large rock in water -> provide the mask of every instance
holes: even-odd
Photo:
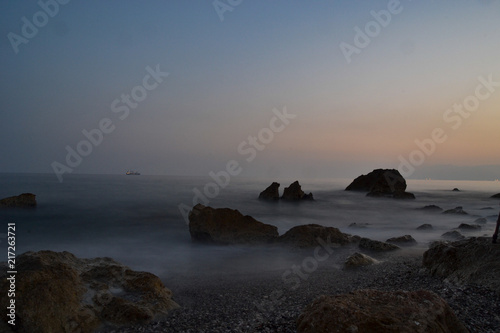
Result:
[[[163,285],[159,278],[151,273],[134,271],[110,258],[80,259],[68,252],[39,251],[41,252],[27,252],[16,257],[16,266],[18,273],[15,280],[16,328],[17,332],[92,332],[102,324],[125,325],[148,322],[156,317],[166,315],[169,310],[179,307],[171,298],[173,293]],[[2,305],[9,303],[7,292],[10,283],[3,274],[0,281],[0,300]],[[3,321],[10,320],[4,314]]]
[[[23,193],[19,195],[6,198],[0,200],[0,207],[13,208],[17,207],[20,208],[32,208],[36,207],[37,204],[36,199],[36,195],[35,195],[31,193]]]
[[[189,214],[189,229],[192,240],[198,242],[222,244],[244,244],[267,243],[274,241],[278,236],[277,227],[259,222],[249,215],[245,216],[237,210],[226,208],[220,208],[216,209],[199,204],[197,204]]]
[[[327,227],[315,224],[309,224],[307,225],[302,225],[294,227],[278,238],[278,242],[295,247],[301,248],[308,247],[312,247],[320,245],[324,246],[332,244],[336,246],[346,245],[358,241],[360,237],[342,233],[339,229],[332,227]]]
[[[279,191],[280,184],[276,182],[273,182],[272,184],[259,194],[259,199],[262,200],[280,200]]]
[[[387,292],[374,290],[358,290],[347,294],[332,296],[320,296],[307,306],[297,321],[297,332],[304,333],[351,332],[376,333],[426,333],[433,332],[462,333],[469,332],[459,320],[445,301],[433,292],[422,290],[410,292],[406,291]]]
[[[428,269],[431,274],[445,278],[452,282],[460,284],[468,283],[480,285],[495,291],[500,295],[500,245],[491,243],[491,238],[487,237],[473,237],[453,242],[436,242],[423,254],[423,265]]]
[[[306,194],[302,191],[301,187],[298,181],[294,181],[290,186],[285,188],[281,199],[293,201],[302,200],[313,200],[313,196],[312,193]]]
[[[366,175],[362,175],[356,178],[350,185],[346,187],[345,191],[359,191],[368,192],[367,196],[380,197],[390,197],[398,199],[414,199],[415,197],[412,193],[405,192],[407,185],[405,180],[398,170],[394,169],[376,169]]]

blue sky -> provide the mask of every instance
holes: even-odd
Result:
[[[53,172],[54,161],[72,169],[72,173],[122,173],[131,167],[147,174],[200,175],[223,169],[229,160],[240,161],[244,175],[264,177],[352,177],[379,167],[397,167],[418,148],[414,141],[428,139],[435,128],[442,128],[448,138],[416,165],[410,177],[432,177],[432,170],[449,164],[461,167],[500,165],[497,144],[500,138],[500,91],[494,91],[454,130],[442,119],[446,110],[475,92],[480,76],[500,82],[500,24],[498,18],[500,1],[343,1],[248,1],[221,1],[233,10],[224,12],[222,22],[211,1],[70,1],[66,4],[41,0],[45,4],[58,4],[58,10],[26,44],[19,44],[17,54],[8,36],[12,32],[22,37],[23,16],[32,23],[42,8],[36,1],[8,1],[0,3],[0,58],[2,98],[0,104],[1,172]],[[147,68],[157,67],[170,74],[121,121],[111,108],[112,102],[143,83]],[[274,110],[286,108],[295,118],[264,147],[250,163],[238,150],[238,146],[268,126]],[[355,45],[355,26],[364,31],[367,24],[375,20],[371,12],[387,11],[391,3],[399,12],[370,39],[370,43],[347,61],[340,47],[341,42]],[[76,151],[77,144],[86,139],[81,130],[93,130],[106,117],[116,127],[73,168],[65,162],[68,146]],[[477,177],[471,168],[470,178]]]

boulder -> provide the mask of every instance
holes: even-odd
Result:
[[[390,238],[385,242],[395,244],[401,246],[410,246],[417,245],[417,241],[410,235],[405,235],[403,236]]]
[[[193,241],[205,243],[228,244],[246,244],[269,243],[275,240],[278,236],[277,227],[259,222],[249,215],[245,216],[237,210],[226,208],[222,208],[216,209],[199,204],[197,204],[189,214],[189,230]]]
[[[430,224],[424,224],[420,225],[420,226],[415,229],[417,230],[424,231],[428,231],[433,230],[433,226]]]
[[[294,181],[290,186],[285,188],[282,196],[281,199],[286,200],[292,201],[305,200],[314,200],[313,197],[312,193],[306,194],[302,191],[301,186],[298,181]]]
[[[457,188],[455,188],[451,191],[458,192],[459,192],[461,191]]]
[[[359,237],[343,233],[338,229],[334,227],[327,227],[315,224],[309,224],[307,225],[302,225],[294,227],[278,238],[278,242],[284,244],[294,247],[300,248],[313,247],[324,244],[334,244],[337,246],[341,246],[359,241]]]
[[[379,263],[379,261],[367,255],[357,252],[355,252],[355,253],[348,257],[344,263],[345,267],[345,268],[349,269],[377,264]]]
[[[441,235],[442,238],[446,240],[451,240],[451,241],[464,239],[465,237],[459,231],[453,230],[455,231],[448,231]]]
[[[500,193],[497,194],[493,195],[492,194],[491,198],[500,198]]]
[[[454,214],[461,215],[465,215],[469,214],[462,209],[464,208],[460,206],[453,209],[450,209],[443,212],[443,214]]]
[[[16,269],[20,273],[16,275],[16,304],[21,305],[16,307],[16,329],[20,332],[93,332],[102,324],[125,325],[144,323],[165,315],[171,310],[179,307],[172,299],[172,292],[165,287],[159,278],[151,273],[134,271],[110,258],[81,259],[68,252],[39,251],[41,252],[27,252],[16,257]],[[7,292],[9,282],[5,272],[0,281],[0,302],[7,305]],[[5,321],[9,317],[3,316]]]
[[[418,208],[418,210],[420,210],[428,212],[442,212],[443,210],[442,208],[436,205],[428,205],[421,208]]]
[[[439,332],[460,333],[468,332],[445,301],[433,292],[424,290],[412,291],[394,291],[390,292],[366,289],[351,292],[351,293],[333,296],[320,296],[307,306],[297,320],[297,333],[349,332],[390,333],[410,332],[415,333]]]
[[[37,204],[36,199],[36,195],[31,193],[23,193],[17,196],[8,197],[0,200],[0,207],[11,208],[35,208]]]
[[[495,291],[500,294],[500,263],[500,246],[496,244],[491,244],[491,237],[473,237],[453,242],[436,242],[423,254],[423,264],[428,270],[431,275],[439,276],[457,284],[476,284]]]
[[[487,219],[482,217],[478,218],[474,221],[474,223],[479,224],[485,224],[487,223]]]
[[[463,223],[459,225],[458,229],[460,229],[462,231],[479,231],[481,230],[481,226],[479,225],[474,225]]]
[[[415,197],[413,194],[405,192],[407,186],[405,180],[399,172],[398,170],[392,169],[376,169],[368,174],[357,177],[351,184],[346,187],[345,191],[357,191],[368,192],[367,196],[378,197],[390,197],[398,199],[414,199]]]
[[[262,200],[279,200],[280,196],[279,195],[279,190],[280,184],[276,182],[273,182],[272,184],[259,194],[259,199]]]
[[[400,247],[393,244],[391,244],[366,238],[361,238],[359,242],[359,248],[375,252],[383,252],[396,250],[400,249]]]

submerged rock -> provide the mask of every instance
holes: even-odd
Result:
[[[468,213],[464,211],[462,206],[460,206],[453,209],[450,209],[443,212],[443,214],[451,214],[464,215],[468,215]]]
[[[465,238],[459,231],[453,230],[455,231],[449,231],[441,235],[441,237],[447,240],[460,240]]]
[[[92,332],[104,323],[115,325],[128,325],[147,322],[157,317],[166,315],[170,310],[180,307],[172,300],[172,292],[165,287],[159,278],[151,273],[134,271],[110,258],[81,259],[68,252],[39,251],[23,253],[16,258],[16,267],[20,274],[16,274],[16,306],[17,315],[16,327],[19,332]],[[7,291],[9,282],[4,274],[0,281],[0,302],[7,305]]]
[[[459,192],[461,191],[457,188],[455,188],[451,191],[458,192]]]
[[[500,193],[497,194],[493,195],[492,194],[491,198],[500,198]]]
[[[292,201],[305,200],[314,200],[313,197],[312,193],[306,194],[302,191],[301,186],[298,181],[294,181],[290,186],[285,188],[282,196],[281,199],[286,200]]]
[[[272,184],[259,194],[259,199],[262,200],[280,200],[279,191],[280,184],[276,182],[273,182]]]
[[[336,246],[340,246],[359,241],[360,237],[342,233],[339,229],[332,227],[327,227],[315,224],[310,224],[306,225],[302,225],[294,227],[278,238],[277,242],[294,247],[304,248],[305,247],[311,247],[328,244],[333,244]]]
[[[359,242],[359,248],[371,251],[378,252],[383,252],[396,250],[400,249],[400,247],[393,244],[391,244],[366,238],[361,238]]]
[[[443,210],[442,208],[436,205],[428,205],[421,208],[418,208],[418,210],[420,210],[428,212],[442,212]]]
[[[352,223],[347,227],[352,228],[364,229],[371,225],[370,223],[369,223]]]
[[[481,230],[481,226],[479,225],[474,225],[463,223],[459,225],[458,229],[462,230],[463,231],[477,231]]]
[[[271,225],[262,223],[247,215],[245,216],[237,210],[226,208],[220,208],[216,209],[199,204],[197,204],[189,214],[189,230],[193,241],[198,242],[222,244],[244,244],[269,243],[275,240],[278,236],[278,232],[276,227]]]
[[[474,223],[479,224],[485,224],[487,223],[487,219],[482,217],[478,218],[474,221]]]
[[[390,238],[385,242],[395,244],[401,246],[410,246],[417,245],[417,241],[410,235],[405,235],[403,236]]]
[[[345,267],[345,268],[349,269],[377,264],[379,263],[379,261],[367,255],[357,252],[355,252],[355,253],[348,257],[344,263]]]
[[[297,321],[297,333],[357,332],[382,332],[386,333],[407,332],[423,333],[434,332],[464,333],[468,331],[445,301],[433,292],[424,290],[412,291],[394,291],[390,292],[366,289],[335,296],[320,296],[305,308]]]
[[[367,196],[378,197],[389,197],[399,199],[415,199],[414,195],[405,191],[407,186],[406,181],[399,172],[397,169],[376,169],[366,175],[362,175],[356,178],[351,184],[346,187],[345,191],[359,191],[368,192]]]
[[[8,197],[0,200],[0,207],[11,208],[33,208],[37,206],[36,197],[36,195],[31,193],[23,193],[17,196]]]
[[[415,229],[417,230],[424,231],[428,231],[433,230],[433,226],[430,224],[424,224],[420,225],[420,226]]]
[[[457,284],[464,284],[466,283],[477,284],[495,291],[500,294],[500,263],[500,245],[491,243],[491,237],[473,237],[453,242],[436,242],[423,254],[423,264],[428,270],[431,275],[439,276]]]

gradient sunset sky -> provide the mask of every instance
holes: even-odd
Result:
[[[236,160],[243,169],[242,175],[275,178],[353,177],[379,167],[398,168],[402,159],[418,158],[416,140],[430,140],[436,128],[444,138],[408,178],[435,177],[438,171],[446,177],[479,178],[483,169],[500,169],[500,0],[425,1],[289,1],[218,1],[207,0],[199,1],[71,1],[41,0],[49,14],[35,1],[4,0],[0,4],[0,86],[2,94],[0,101],[0,172],[53,172],[54,161],[66,166],[67,145],[73,149],[85,138],[81,131],[97,128],[103,119],[109,119],[114,129],[74,168],[73,173],[124,173],[126,169],[137,169],[144,174],[201,175],[224,169],[228,161]],[[112,107],[113,102],[142,84],[145,76],[156,68],[167,73],[126,116]],[[256,136],[269,125],[276,112],[285,112],[297,116],[258,151],[252,161],[240,151],[250,146],[248,136]],[[368,28],[370,43],[358,36],[357,41],[366,43],[347,59],[340,45],[356,45],[357,26],[362,31]],[[459,113],[452,110],[455,104],[472,103],[478,90],[482,98],[474,111]],[[469,176],[442,173],[449,166],[471,170]],[[36,33],[23,25],[40,24]],[[23,32],[32,34],[21,43]],[[151,87],[156,81],[150,77],[146,82]],[[390,19],[382,14],[393,10]],[[486,87],[485,80],[495,82]]]

